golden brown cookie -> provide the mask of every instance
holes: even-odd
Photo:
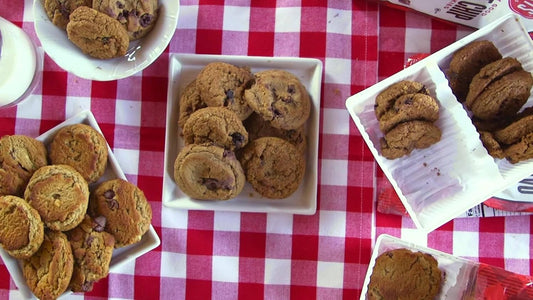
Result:
[[[183,128],[183,135],[185,144],[202,144],[204,143],[216,145],[234,151],[243,147],[248,143],[248,134],[242,122],[234,112],[224,107],[207,107],[198,110],[191,114]]]
[[[88,185],[81,175],[73,168],[67,165],[50,165],[39,168],[31,178],[24,193],[25,200],[34,208],[38,211],[45,225],[52,230],[65,231],[69,230],[77,226],[83,219],[87,209],[89,198],[89,190]]]
[[[501,159],[505,158],[505,154],[499,142],[496,140],[491,132],[483,131],[479,131],[481,141],[482,141],[483,145],[492,157]]]
[[[196,85],[196,80],[193,80],[185,87],[179,98],[179,113],[178,126],[182,129],[191,114],[197,110],[208,106],[201,98]]]
[[[141,240],[142,236],[149,230],[152,218],[152,209],[142,190],[135,185],[123,179],[112,179],[101,183],[91,194],[90,207],[89,213],[95,218],[102,216],[106,218],[105,230],[114,236],[115,240],[115,248],[118,248],[133,244]]]
[[[429,95],[429,92],[425,86],[421,83],[414,81],[404,80],[389,86],[378,94],[375,101],[375,107],[374,107],[376,116],[379,120],[383,114],[389,110],[394,104],[397,99],[403,95],[408,94],[414,94],[419,93]]]
[[[253,76],[248,68],[240,67],[228,63],[220,62],[213,62],[205,66],[196,77],[196,85],[202,100],[209,106],[219,107],[224,106],[235,112],[241,120],[245,119],[253,112],[244,98],[244,92],[249,86],[253,80]]]
[[[494,132],[494,138],[501,143],[509,145],[517,142],[524,136],[530,133],[533,133],[533,115],[529,115],[517,120],[504,128],[500,130]]]
[[[89,7],[82,6],[75,9],[70,15],[70,20],[66,28],[68,39],[74,43],[84,53],[90,56],[101,59],[108,59],[118,57],[125,55],[129,45],[129,38],[126,31],[119,21],[107,15]]]
[[[420,252],[413,252],[407,249],[402,248],[387,251],[379,255],[376,259],[369,282],[367,296],[369,300],[399,299],[410,300],[433,300],[440,291],[442,283],[442,272],[438,266],[438,261],[432,256],[428,254]]]
[[[175,161],[174,168],[174,179],[181,190],[191,198],[202,200],[227,200],[236,197],[243,189],[245,182],[244,172],[233,151],[212,145],[201,145],[191,144],[184,147],[179,153]]]
[[[508,147],[504,151],[506,156],[509,161],[514,164],[524,160],[527,160],[533,158],[533,133],[529,133],[521,138],[518,142]]]
[[[380,141],[382,154],[385,157],[389,159],[393,159],[408,155],[415,149],[424,149],[434,144],[440,140],[441,136],[441,130],[431,122],[416,120],[412,121],[406,122],[399,124],[387,133],[385,135]]]
[[[38,251],[31,257],[23,261],[23,274],[28,286],[35,295],[40,299],[55,299],[67,290],[72,274],[74,261],[71,246],[65,234],[58,231],[45,230],[44,241]]]
[[[61,128],[54,136],[49,148],[49,155],[52,164],[63,164],[70,165],[80,173],[88,183],[96,182],[104,173],[107,165],[108,151],[106,140],[97,130],[90,126],[85,124],[73,124]]]
[[[287,71],[281,70],[265,70],[254,74],[255,81],[251,87],[244,92],[245,99],[253,110],[267,121],[274,127],[288,130],[300,128],[306,122],[310,115],[311,107],[311,99],[305,87],[295,75]]]
[[[108,275],[110,262],[112,257],[115,241],[113,235],[104,231],[106,218],[101,216],[94,219],[87,214],[81,223],[75,228],[66,233],[72,248],[74,259],[73,275],[69,286],[73,292],[84,292],[91,291],[94,283]]]
[[[49,18],[52,22],[54,24],[62,29],[66,29],[66,27],[70,19],[70,13],[80,6],[86,6],[91,7],[92,3],[92,0],[44,0],[44,9]]]
[[[16,196],[6,195],[0,197],[0,245],[7,253],[16,258],[21,259],[26,259],[33,255],[39,248],[43,240],[44,232],[44,225],[37,211],[30,206],[25,200]]]
[[[254,112],[250,117],[246,119],[243,123],[245,127],[248,132],[249,140],[250,141],[263,137],[269,137],[269,136],[281,138],[288,141],[296,146],[300,152],[305,154],[307,146],[307,139],[305,129],[305,125],[295,129],[287,130],[277,128],[273,127],[270,123]]]
[[[479,41],[474,41],[470,43],[453,53],[449,68],[446,72],[446,76],[449,82],[449,85],[459,102],[465,102],[469,90],[469,86],[474,76],[486,65],[503,57],[491,41],[485,40],[481,40]]]
[[[400,123],[412,120],[421,120],[433,122],[439,119],[439,106],[436,100],[429,95],[418,93],[413,94],[405,94],[396,99],[396,100],[390,109],[385,112],[379,119],[380,130],[385,133],[389,131]]]
[[[22,135],[5,135],[0,140],[0,195],[13,195],[22,196],[25,188],[30,178],[37,169],[48,164],[46,148],[42,142],[30,137]]]
[[[263,137],[250,142],[244,149],[240,160],[246,176],[246,179],[258,193],[265,197],[273,199],[280,199],[288,197],[296,191],[302,182],[306,168],[306,163],[303,155],[294,145],[287,141],[276,137]]]
[[[117,20],[123,27],[126,30],[130,40],[137,40],[147,35],[153,28],[158,18],[158,0],[92,0],[92,8],[104,13]]]

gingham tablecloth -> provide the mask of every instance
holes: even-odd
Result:
[[[161,239],[161,245],[98,282],[92,292],[72,297],[136,299],[353,299],[359,297],[375,239],[382,232],[465,258],[482,262],[524,275],[531,275],[533,267],[531,251],[533,225],[532,216],[454,219],[428,235],[418,232],[409,218],[377,213],[374,201],[374,180],[377,170],[374,160],[345,108],[347,97],[402,69],[407,58],[418,53],[433,53],[469,33],[472,29],[445,23],[417,13],[405,12],[382,6],[376,2],[303,0],[297,1],[203,1],[182,0],[178,26],[170,45],[152,65],[139,74],[118,81],[98,82],[79,78],[60,69],[49,57],[45,55],[42,82],[30,99],[16,107],[0,111],[0,135],[16,133],[37,136],[81,110],[91,109],[128,179],[143,189],[153,208],[153,225]],[[266,213],[247,213],[179,210],[163,207],[161,203],[169,53],[227,54],[231,55],[311,57],[322,60],[324,67],[320,116],[318,210],[313,216]],[[20,26],[39,44],[33,27],[32,0],[1,0],[0,15]],[[5,266],[0,261],[0,298],[20,298],[19,293]]]

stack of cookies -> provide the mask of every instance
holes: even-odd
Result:
[[[60,128],[47,148],[41,141],[22,135],[5,136],[0,139],[0,244],[12,257],[22,260],[23,275],[31,291],[40,299],[55,299],[70,288],[74,292],[89,292],[95,282],[107,276],[113,249],[138,242],[150,226],[152,215],[151,208],[142,191],[134,185],[122,179],[102,180],[107,165],[108,149],[104,137],[92,127],[84,124],[74,124]]]
[[[179,99],[179,126],[186,146],[178,153],[174,166],[174,179],[181,190],[191,198],[205,200],[227,200],[235,197],[241,193],[246,182],[250,183],[256,192],[267,198],[280,199],[288,197],[296,191],[303,179],[305,171],[305,155],[306,147],[305,124],[310,115],[311,103],[309,94],[298,78],[292,73],[282,70],[269,70],[253,73],[249,69],[222,62],[214,62],[204,67],[193,81],[186,86]]]
[[[381,152],[383,156],[389,159],[395,159],[409,154],[415,149],[421,149],[426,148],[439,141],[441,137],[441,130],[433,123],[439,119],[439,106],[435,98],[432,97],[424,85],[416,81],[403,80],[388,87],[379,93],[376,98],[374,109],[376,117],[379,122],[379,126],[384,136],[380,141],[381,145]]]
[[[130,41],[142,38],[152,30],[158,17],[158,0],[45,0],[44,8],[52,23],[66,31],[68,38],[87,55],[101,59],[107,59],[125,55]]]
[[[521,63],[513,57],[503,57],[493,43],[487,40],[481,40],[472,42],[458,50],[453,55],[447,75],[451,89],[459,101],[463,103],[472,116],[473,123],[477,129],[484,146],[492,157],[509,160],[513,164],[533,157],[533,109],[523,107],[530,96],[531,89],[533,85],[533,77],[531,73],[523,70]]]

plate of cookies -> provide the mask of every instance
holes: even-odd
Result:
[[[85,79],[104,81],[120,79],[130,76],[142,70],[148,66],[162,53],[169,43],[176,29],[179,10],[179,0],[122,0],[118,1],[100,0],[79,0],[67,1],[45,0],[35,0],[33,6],[34,24],[36,33],[44,50],[61,68]]]
[[[181,54],[171,54],[170,59],[164,170],[163,181],[163,205],[180,209],[255,212],[277,212],[310,215],[316,213],[317,195],[318,141],[322,63],[317,59],[281,57],[259,57]]]
[[[151,223],[152,209],[142,190],[127,180],[90,111],[82,111],[36,138],[23,135],[7,135],[0,138],[0,145],[3,164],[0,173],[3,183],[0,187],[0,211],[3,228],[0,232],[0,255],[22,295],[26,298],[54,298],[74,292],[79,293],[91,291],[94,284],[122,265],[152,250],[160,244],[160,240]],[[55,264],[57,268],[48,268]]]
[[[517,16],[508,15],[484,27],[361,92],[346,99],[346,106],[366,143],[402,201],[417,228],[431,231],[499,192],[514,185],[530,174],[533,164],[533,101],[530,91],[533,86],[533,43]]]

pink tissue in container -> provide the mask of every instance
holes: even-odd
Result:
[[[420,252],[431,255],[437,260],[439,268],[443,275],[443,280],[441,285],[441,289],[436,299],[533,299],[533,277],[518,274],[485,264],[471,261],[458,257],[433,249],[414,244],[386,234],[382,234],[378,238],[374,247],[373,252],[366,275],[361,294],[360,299],[367,299],[368,284],[369,284],[376,258],[384,252],[395,249],[407,249],[414,252]]]
[[[505,160],[498,160],[491,157],[484,147],[466,109],[456,99],[449,86],[445,73],[449,65],[453,53],[470,42],[477,40],[491,40],[504,57],[511,56],[520,61],[527,72],[533,72],[533,43],[517,17],[509,15],[477,31],[347,99],[346,106],[358,129],[380,167],[399,197],[417,228],[427,232],[435,229],[500,192],[512,186],[530,174],[533,167],[533,158],[513,165]],[[441,141],[425,149],[415,149],[410,155],[390,160],[381,155],[380,140],[383,136],[374,109],[376,96],[387,87],[402,80],[416,81],[423,84],[438,102],[439,108],[439,118],[434,124],[442,130]],[[533,105],[533,97],[529,97],[525,107]]]

